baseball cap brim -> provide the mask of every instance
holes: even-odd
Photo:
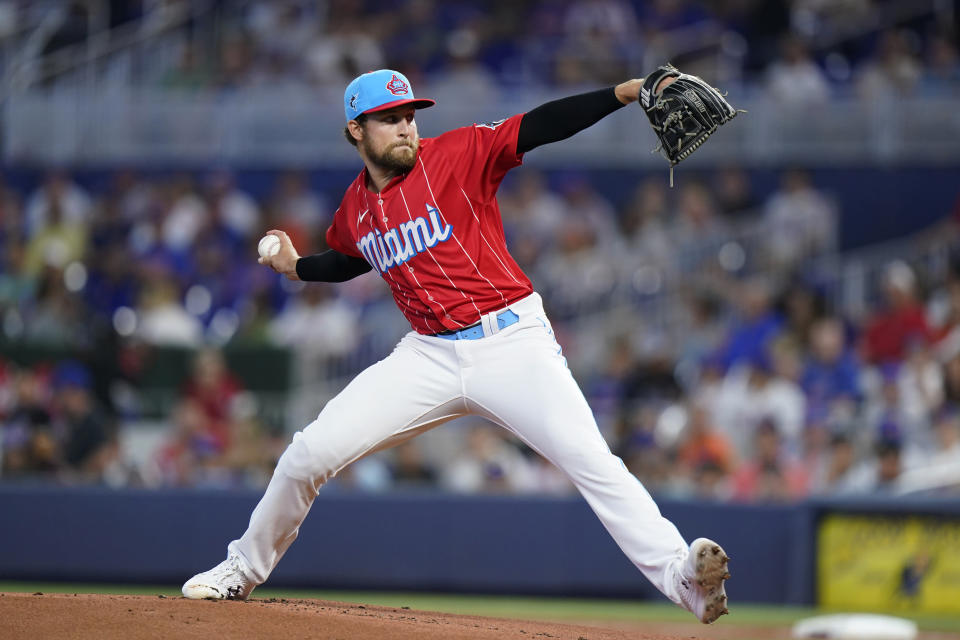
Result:
[[[430,107],[436,104],[434,99],[403,99],[389,102],[367,110],[362,113],[372,113],[387,110],[393,108],[410,104],[416,109],[421,109]]]

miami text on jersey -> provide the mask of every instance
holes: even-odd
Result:
[[[413,257],[441,242],[447,241],[451,236],[453,227],[449,224],[441,225],[438,208],[426,203],[427,215],[415,218],[389,230],[382,234],[378,230],[374,230],[361,237],[356,244],[365,260],[381,274],[392,267],[405,263]]]

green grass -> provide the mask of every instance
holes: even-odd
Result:
[[[562,621],[622,621],[691,622],[690,614],[668,603],[651,603],[623,600],[554,598],[518,596],[475,596],[420,593],[295,590],[260,588],[254,593],[255,597],[309,598],[395,607],[407,606],[412,609],[485,616]],[[169,586],[0,582],[0,592],[90,593],[179,596],[179,588]],[[740,604],[733,603],[731,616],[723,620],[723,625],[766,626],[788,626],[805,617],[827,613],[822,610],[802,607]],[[960,632],[960,616],[895,612],[895,615],[914,620],[923,631]]]

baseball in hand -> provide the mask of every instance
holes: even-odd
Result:
[[[276,255],[279,251],[281,246],[281,243],[278,237],[274,235],[266,235],[261,238],[258,244],[258,252],[261,257],[266,258]]]

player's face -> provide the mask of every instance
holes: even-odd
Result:
[[[363,138],[358,144],[369,161],[391,171],[406,172],[413,168],[419,143],[417,127],[414,117],[415,108],[405,106],[369,114],[365,124]]]

